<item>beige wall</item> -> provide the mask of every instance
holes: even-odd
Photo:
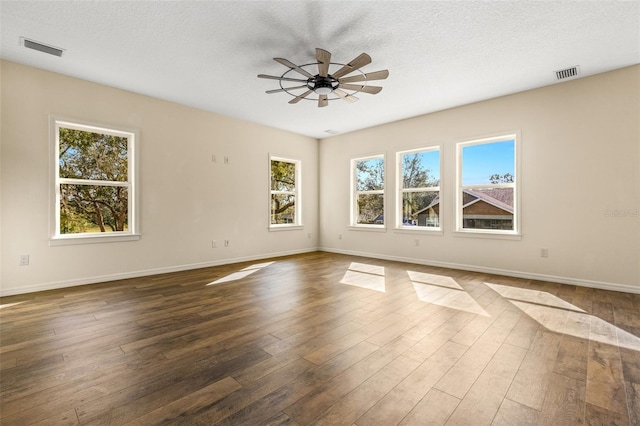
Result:
[[[320,144],[320,212],[321,246],[324,250],[491,272],[635,292],[640,292],[640,102],[640,65],[567,82],[322,140]],[[522,239],[516,240],[459,237],[454,234],[455,166],[455,142],[515,131],[521,132],[521,153]],[[444,232],[440,235],[417,235],[393,231],[395,195],[393,191],[396,151],[441,144],[444,161],[442,175]],[[349,159],[372,154],[385,154],[387,159],[386,233],[349,230]],[[549,258],[540,258],[540,248],[549,248]],[[414,239],[420,239],[420,246],[414,246]]]
[[[318,244],[318,144],[317,140],[60,75],[8,62],[2,62],[1,71],[1,209],[1,294],[5,295],[124,277],[210,265],[287,253],[314,250]],[[49,246],[49,192],[52,187],[49,172],[49,114],[57,114],[89,121],[140,129],[139,151],[140,211],[142,237],[140,241],[62,246]],[[268,232],[268,153],[302,159],[304,204],[302,230]],[[30,254],[30,266],[17,266],[21,254]],[[229,156],[229,165],[223,165],[223,156]],[[218,240],[218,248],[213,249],[210,242]],[[221,242],[230,239],[230,246],[225,248]],[[214,153],[219,161],[212,163]]]
[[[640,216],[610,216],[609,211],[635,212],[640,208],[640,65],[339,136],[320,141],[92,83],[3,61],[1,71],[0,231],[1,295],[65,286],[311,250],[319,247],[325,250],[551,280],[640,293]],[[49,114],[58,114],[91,121],[140,129],[141,241],[49,247]],[[382,152],[387,158],[387,184],[393,186],[395,151],[441,144],[443,157],[443,235],[426,236],[395,232],[391,226],[384,233],[349,230],[349,159]],[[458,237],[453,234],[455,142],[513,131],[521,132],[522,238],[516,241]],[[303,159],[304,229],[299,231],[268,232],[268,153]],[[387,222],[394,223],[394,193],[387,191]],[[231,241],[231,247],[211,249],[212,239]],[[211,163],[211,155],[230,157],[230,164]],[[30,266],[18,267],[20,254],[30,254]],[[540,258],[540,248],[549,248],[549,258]]]

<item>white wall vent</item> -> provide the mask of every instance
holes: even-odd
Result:
[[[56,56],[61,57],[65,49],[62,49],[41,43],[36,41],[21,37],[21,41],[24,47],[42,52]]]
[[[561,70],[555,71],[556,76],[557,80],[561,80],[578,76],[579,72],[579,65],[578,67],[577,65],[572,67]]]

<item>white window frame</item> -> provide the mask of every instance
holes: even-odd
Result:
[[[521,239],[521,215],[520,190],[521,186],[520,159],[520,136],[519,132],[514,132],[483,138],[464,141],[456,143],[456,236],[464,236],[509,239]],[[474,185],[462,185],[462,179],[463,165],[462,152],[464,147],[508,141],[509,140],[514,140],[514,172],[515,182],[511,183],[486,184]],[[463,190],[468,189],[472,189],[489,188],[510,188],[514,190],[513,201],[513,230],[483,229],[463,228]]]
[[[269,192],[268,203],[268,216],[269,230],[275,231],[279,230],[303,229],[302,216],[302,203],[301,176],[302,161],[299,159],[277,155],[273,155],[269,154],[268,171],[268,188]],[[271,173],[272,161],[277,161],[291,163],[295,165],[295,191],[280,191],[271,189]],[[272,195],[276,194],[293,195],[295,198],[294,219],[294,223],[274,224],[271,223],[271,209]]]
[[[49,245],[59,245],[131,241],[140,239],[139,226],[137,167],[138,162],[137,153],[139,134],[138,129],[131,129],[120,126],[110,126],[67,117],[55,116],[50,116],[50,160],[52,188],[51,195],[50,234]],[[106,181],[83,179],[61,178],[59,171],[59,138],[59,128],[66,128],[112,135],[127,138],[127,144],[128,174],[127,181]],[[126,187],[128,191],[128,207],[127,230],[104,233],[93,233],[60,234],[60,189],[62,184],[75,184],[105,186],[119,186]]]
[[[426,147],[396,152],[396,221],[395,228],[398,230],[421,233],[419,232],[442,234],[443,224],[442,226],[443,219],[442,200],[443,202],[442,182],[443,160],[442,150],[439,144],[434,146]],[[413,188],[403,188],[403,163],[402,159],[404,155],[426,152],[432,152],[436,150],[439,154],[439,159],[440,173],[438,177],[439,185],[435,187]],[[409,192],[438,192],[440,202],[439,227],[434,227],[405,226],[403,222],[403,194]]]
[[[351,198],[350,209],[350,228],[353,229],[370,230],[385,231],[388,223],[386,203],[385,189],[387,185],[387,163],[385,154],[378,154],[355,158],[350,160],[350,194]],[[357,162],[371,160],[374,159],[383,159],[384,171],[383,177],[384,179],[382,190],[357,191]],[[369,194],[378,194],[382,195],[383,201],[383,214],[384,220],[383,224],[358,224],[358,195],[367,195]]]

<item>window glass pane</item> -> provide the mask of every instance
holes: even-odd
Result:
[[[384,225],[384,194],[357,194],[357,224],[367,224]]]
[[[402,226],[435,227],[439,227],[439,211],[440,207],[438,191],[423,191],[419,192],[403,192],[402,217]]]
[[[108,186],[60,184],[61,195],[60,200],[60,234],[96,233],[122,231],[128,231],[128,188],[123,186]]]
[[[271,194],[271,224],[290,224],[295,223],[295,196],[287,194]]]
[[[94,180],[121,181],[128,181],[128,138],[66,128],[59,128],[59,173],[61,178],[86,179]]]
[[[487,188],[485,189],[463,190],[463,228],[468,229],[481,229],[514,230],[513,216],[514,207],[514,192],[513,188]]]
[[[418,188],[439,186],[440,166],[439,151],[426,151],[422,152],[409,153],[402,155],[402,188]]]
[[[477,185],[515,182],[515,140],[504,141],[471,145],[462,147],[462,185]]]
[[[278,191],[295,191],[295,180],[296,176],[295,167],[295,163],[281,161],[275,160],[271,160],[271,190]]]
[[[375,158],[373,159],[362,160],[356,162],[356,191],[361,191],[384,190],[384,158]]]

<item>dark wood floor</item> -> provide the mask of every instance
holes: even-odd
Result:
[[[0,354],[1,374],[0,424],[6,425],[123,424],[254,425],[260,424],[399,425],[640,425],[640,296],[557,284],[318,252],[290,257],[2,298]]]

